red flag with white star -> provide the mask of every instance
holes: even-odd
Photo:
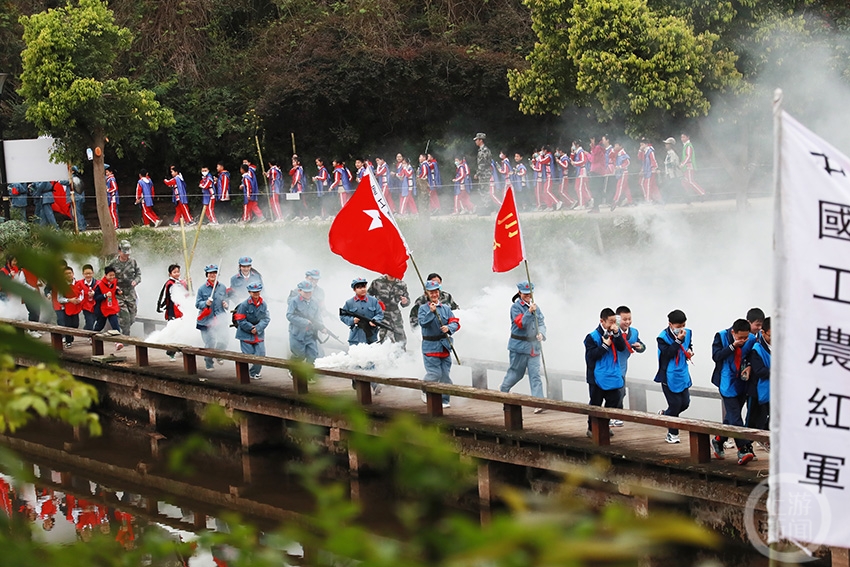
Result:
[[[336,216],[329,230],[329,243],[331,251],[341,256],[351,263],[376,272],[401,279],[405,273],[410,252],[371,170],[364,175],[353,195]]]
[[[518,266],[525,258],[525,252],[514,195],[512,188],[508,188],[496,218],[493,249],[493,272],[504,272],[509,271]]]

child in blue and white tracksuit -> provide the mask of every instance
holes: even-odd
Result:
[[[668,405],[667,409],[659,413],[663,415],[677,417],[689,407],[690,401],[689,389],[692,383],[687,363],[693,355],[692,331],[685,328],[686,316],[681,310],[673,310],[668,315],[668,326],[657,336],[659,368],[654,381],[660,383]],[[667,443],[680,443],[679,432],[678,428],[669,428],[666,438]]]
[[[769,429],[770,397],[771,340],[771,329],[770,316],[764,319],[762,327],[757,339],[749,355],[748,360],[750,366],[748,380],[748,400],[747,427],[765,430]]]
[[[748,356],[756,340],[755,336],[750,333],[752,325],[745,319],[738,319],[733,323],[732,327],[716,332],[712,346],[712,357],[715,363],[715,367],[712,377],[712,383],[719,388],[725,412],[723,421],[724,425],[744,426],[743,412],[747,399],[747,383],[742,378]],[[743,465],[754,459],[752,445],[747,439],[735,439],[738,452],[738,464]],[[712,447],[715,458],[720,459],[725,458],[723,445],[727,438],[719,436],[712,440]]]
[[[238,305],[234,318],[237,329],[235,338],[240,341],[241,353],[259,356],[265,356],[266,352],[264,340],[264,332],[270,321],[270,317],[267,305],[260,296],[263,287],[261,283],[256,282],[247,285],[250,297]],[[260,379],[262,367],[260,364],[253,364],[249,370],[250,377],[254,379]]]
[[[600,322],[596,329],[587,335],[584,340],[586,364],[590,398],[589,405],[602,407],[603,403],[608,408],[623,408],[622,392],[624,381],[618,358],[627,348],[622,334],[616,321],[616,314],[611,308],[604,308],[600,314]],[[588,437],[591,433],[591,418],[588,416]]]
[[[616,318],[626,345],[626,350],[618,354],[618,360],[623,378],[624,384],[627,376],[629,357],[634,353],[641,353],[645,352],[646,346],[640,339],[638,330],[631,326],[632,320],[632,315],[629,307],[622,305],[616,309]],[[622,420],[611,419],[610,425],[616,427],[622,427],[624,424]],[[621,395],[625,397],[625,384]]]

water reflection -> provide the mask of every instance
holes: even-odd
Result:
[[[34,482],[21,482],[11,476],[0,473],[0,509],[13,524],[29,526],[34,541],[52,544],[68,544],[76,542],[89,542],[97,535],[113,538],[124,550],[133,550],[148,530],[166,531],[175,541],[191,542],[197,539],[197,530],[228,532],[229,528],[226,522],[217,517],[203,516],[201,523],[197,522],[194,512],[183,509],[170,503],[141,494],[112,488],[86,479],[79,475],[55,470],[36,464],[28,464],[24,466],[27,473],[31,469]],[[191,558],[176,558],[179,564],[189,567],[224,567],[234,554],[233,550],[223,547],[207,551],[196,548]],[[299,550],[289,550],[292,555],[299,555]]]

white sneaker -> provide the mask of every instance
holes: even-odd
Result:
[[[679,435],[674,435],[668,432],[666,436],[666,442],[670,444],[676,444],[680,443],[680,439]]]
[[[610,425],[613,427],[623,427],[625,423],[621,420],[612,419],[611,421],[610,419]]]
[[[422,402],[427,404],[427,397],[425,393],[424,392],[421,394],[421,398]]]
[[[27,334],[33,338],[38,339],[39,339],[43,336],[40,332],[32,330],[28,330],[30,331],[27,331]]]
[[[224,360],[219,358],[214,361],[219,365],[224,365]]]
[[[535,408],[533,411],[534,414],[541,414],[546,410],[543,408],[537,407],[539,408]]]
[[[170,354],[171,355],[168,355],[170,363],[176,361],[176,354]]]
[[[382,385],[380,384],[375,384],[374,389],[374,393],[375,395],[379,395],[382,391]]]
[[[261,380],[261,374],[257,373],[259,374],[253,375],[251,377],[252,379],[257,380]]]
[[[736,445],[735,440],[730,438],[724,443],[724,448],[727,449],[735,449]]]
[[[215,369],[212,367],[205,367],[205,371],[207,372],[211,372]]]
[[[162,224],[162,220],[161,219],[157,219],[159,220],[155,221],[154,226],[155,228],[160,226]]]
[[[442,408],[445,409],[447,409],[451,407],[450,404],[450,402],[445,402],[442,404]]]

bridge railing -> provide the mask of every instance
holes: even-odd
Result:
[[[678,428],[689,432],[689,449],[692,462],[705,463],[711,459],[710,437],[716,435],[769,443],[770,435],[768,431],[724,425],[716,422],[652,414],[643,410],[604,408],[581,403],[487,390],[472,386],[450,385],[410,378],[390,378],[344,371],[316,368],[315,374],[326,377],[341,378],[353,381],[358,401],[363,405],[372,405],[372,383],[424,392],[426,399],[426,413],[435,418],[443,416],[442,395],[447,395],[487,402],[502,404],[505,431],[518,431],[523,429],[523,407],[588,416],[590,423],[591,439],[596,446],[608,446],[611,442],[609,420],[614,419],[661,428]],[[240,384],[249,384],[251,380],[248,371],[250,365],[255,364],[289,370],[296,395],[308,394],[308,374],[303,371],[303,363],[282,358],[257,356],[185,345],[152,343],[122,335],[111,335],[47,324],[0,319],[0,324],[4,323],[23,330],[31,330],[49,334],[51,344],[58,352],[63,349],[62,336],[67,335],[91,339],[92,356],[103,355],[105,343],[120,343],[134,347],[137,367],[150,366],[149,350],[175,351],[183,353],[184,373],[190,376],[197,375],[197,356],[233,361],[235,368],[235,377]],[[566,373],[550,373],[550,379],[585,380],[584,376]],[[644,396],[651,384],[636,382],[634,390]],[[498,362],[477,365],[479,380],[481,369],[498,368]]]

